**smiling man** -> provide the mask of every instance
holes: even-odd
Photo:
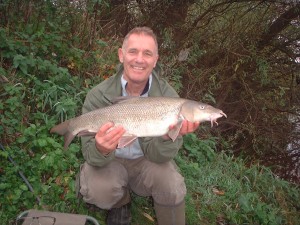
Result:
[[[140,138],[127,147],[117,149],[118,142],[125,132],[124,128],[113,124],[109,122],[101,127],[94,137],[82,137],[82,151],[86,162],[81,166],[78,189],[84,201],[100,208],[108,210],[107,225],[121,225],[130,224],[131,220],[130,205],[130,191],[142,196],[152,196],[158,225],[185,225],[185,200],[186,188],[183,176],[177,171],[174,159],[182,144],[182,135],[195,131],[200,124],[184,121],[178,138],[173,142],[168,135],[158,137]],[[143,97],[158,96],[179,97],[174,89],[164,80],[159,77],[159,71],[155,69],[158,58],[158,46],[156,36],[149,27],[138,27],[131,30],[124,39],[122,47],[117,51],[121,64],[115,75],[99,84],[88,93],[83,106],[83,113],[110,105],[117,96],[139,96]]]
[[[149,79],[149,75],[151,75],[153,68],[155,68],[158,58],[158,52],[156,39],[155,39],[145,33],[136,34],[134,33],[125,37],[123,45],[118,51],[119,57],[120,62],[124,64],[124,70],[123,75],[125,80],[128,82],[126,87],[127,93],[136,96],[140,96],[141,89],[145,87]],[[130,92],[133,91],[133,93]]]

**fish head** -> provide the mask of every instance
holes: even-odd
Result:
[[[199,122],[210,121],[212,127],[214,123],[218,124],[216,119],[223,117],[223,116],[227,117],[227,116],[223,111],[212,106],[204,103],[193,101],[188,101],[183,104],[180,112],[183,117],[187,120],[191,122]]]

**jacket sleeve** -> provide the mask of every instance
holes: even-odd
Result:
[[[88,164],[101,167],[105,165],[111,161],[114,157],[114,153],[110,153],[110,154],[105,156],[98,151],[95,144],[95,137],[93,136],[84,136],[86,137],[81,137],[82,149],[82,153],[84,158]],[[86,113],[99,108],[103,107],[107,105],[101,98],[96,96],[102,96],[102,94],[96,92],[100,92],[96,89],[91,91],[87,94],[82,110],[82,113]]]
[[[151,138],[145,137],[147,138],[139,138],[139,142],[146,158],[151,161],[158,163],[161,163],[166,162],[171,160],[175,157],[182,145],[183,141],[182,137],[178,137],[174,142],[171,140],[164,140],[164,139],[160,137]]]

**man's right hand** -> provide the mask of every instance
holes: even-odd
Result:
[[[113,151],[117,148],[118,143],[120,139],[125,133],[126,132],[124,128],[121,126],[114,127],[114,123],[110,122],[108,122],[101,127],[95,136],[95,141],[96,147],[99,151],[101,154],[106,155]]]

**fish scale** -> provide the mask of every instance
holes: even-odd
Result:
[[[177,106],[173,104],[165,104],[167,103],[159,100],[160,99],[155,99],[155,101],[136,101],[128,100],[128,104],[124,104],[126,101],[122,104],[120,103],[107,108],[107,112],[105,109],[102,113],[108,116],[104,117],[99,114],[97,119],[95,120],[99,122],[99,125],[103,125],[105,122],[110,121],[115,123],[115,125],[122,125],[127,130],[127,134],[133,135],[140,136],[148,135],[153,136],[153,135],[158,136],[162,134],[168,127],[168,125],[163,126],[166,119],[173,115],[177,117],[179,115],[180,105],[176,100]],[[144,129],[140,129],[140,127],[144,127]],[[117,111],[119,113],[113,113]],[[163,130],[158,133],[159,130]]]
[[[65,141],[65,146],[66,149],[76,135],[81,136],[94,135],[97,133],[101,126],[108,122],[113,122],[116,126],[120,125],[123,126],[126,132],[119,142],[119,147],[125,147],[139,137],[154,137],[168,134],[173,141],[177,138],[179,132],[182,124],[183,118],[191,122],[197,122],[210,121],[212,126],[215,122],[217,124],[216,120],[223,116],[227,117],[223,111],[207,104],[194,101],[182,98],[166,97],[122,97],[117,99],[115,104],[92,111],[64,122],[53,127],[50,132],[64,135]],[[169,130],[170,126],[174,126],[174,129]]]

